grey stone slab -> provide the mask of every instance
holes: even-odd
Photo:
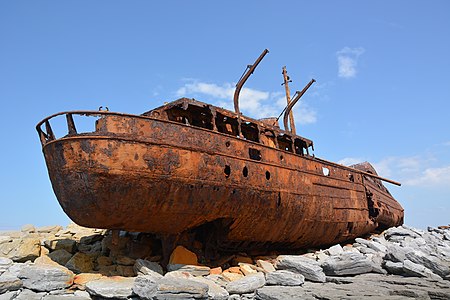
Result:
[[[271,272],[266,274],[266,284],[269,285],[290,286],[299,286],[303,284],[305,279],[303,275],[286,270],[276,270],[278,271]]]
[[[97,280],[91,281],[86,283],[86,290],[90,295],[94,296],[98,296],[106,298],[110,298],[125,299],[133,295],[133,289],[135,278],[133,277],[124,277],[114,276],[116,277],[102,278]]]
[[[317,282],[325,282],[326,278],[325,274],[322,268],[319,263],[311,259],[300,256],[290,255],[281,255],[277,257],[276,268],[283,270],[287,270],[301,274],[305,277],[305,279]]]
[[[182,278],[178,278],[164,277],[158,283],[157,287],[157,291],[154,297],[156,299],[193,299],[191,298],[200,299],[208,299],[208,290],[209,288],[207,284],[187,279]]]
[[[37,291],[49,291],[59,289],[63,289],[71,286],[73,282],[74,275],[71,271],[64,267],[55,265],[27,265],[21,269],[18,277],[22,280],[24,287],[30,289]]]
[[[373,269],[373,262],[362,254],[345,252],[338,256],[331,257],[322,264],[323,270],[326,275],[336,275],[340,276],[345,275],[353,275],[367,273],[371,272]]]
[[[257,273],[247,276],[246,276],[238,280],[228,283],[225,288],[231,294],[244,294],[253,292],[259,288],[263,287],[266,283],[265,277],[263,273]]]
[[[152,262],[147,260],[141,259],[136,259],[135,263],[133,267],[136,273],[136,274],[140,274],[147,275],[153,273],[153,272],[158,274],[163,275],[163,270],[160,264],[156,262]]]
[[[19,290],[22,286],[23,284],[21,280],[16,276],[12,274],[7,271],[0,275],[0,294],[13,291]]]
[[[152,271],[152,274],[148,275],[143,275],[137,276],[134,282],[133,289],[132,287],[133,292],[141,298],[144,299],[149,300],[153,298],[156,294],[157,290],[158,281],[163,278],[163,276],[157,273]]]
[[[224,288],[213,281],[202,277],[196,277],[189,279],[191,280],[207,284],[209,288],[208,291],[208,299],[220,300],[224,300],[228,299],[229,295],[228,291]]]
[[[301,287],[292,287],[270,286],[264,286],[256,291],[255,298],[261,300],[296,300],[300,299],[313,300],[318,300],[313,295],[309,294]]]

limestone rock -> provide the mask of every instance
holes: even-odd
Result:
[[[61,239],[57,238],[59,239],[48,239],[44,241],[44,245],[49,249],[53,251],[61,249],[65,250],[70,253],[75,253],[76,247],[76,241],[71,239]]]
[[[420,251],[412,251],[407,253],[406,254],[406,258],[415,263],[418,264],[425,266],[436,274],[442,277],[444,277],[450,274],[450,270],[448,265],[445,262],[434,256],[428,255],[426,255]]]
[[[337,244],[324,251],[327,254],[331,256],[339,255],[340,254],[344,252],[344,251],[341,245],[339,244]]]
[[[266,283],[265,277],[263,273],[257,273],[257,274],[246,276],[238,280],[234,281],[231,282],[226,285],[226,290],[231,294],[240,294],[251,293],[258,289],[259,288],[263,287]]]
[[[59,231],[63,229],[62,226],[56,225],[52,225],[54,226],[45,226],[37,228],[36,231],[39,233],[52,233],[54,234]]]
[[[196,254],[182,246],[177,246],[173,251],[171,255],[169,260],[169,264],[175,264],[194,265],[198,265],[198,262]]]
[[[96,260],[98,265],[101,266],[109,266],[113,264],[112,258],[105,256],[98,256]]]
[[[403,274],[403,262],[394,262],[387,260],[385,261],[384,262],[384,268],[391,274],[399,275]]]
[[[231,282],[234,281],[241,279],[245,276],[244,275],[237,273],[227,272],[223,272],[222,275],[222,277],[226,280]]]
[[[207,284],[209,288],[208,291],[208,299],[220,300],[224,300],[228,299],[229,295],[229,294],[226,289],[222,287],[213,281],[202,277],[195,277],[190,279],[191,280]]]
[[[427,277],[432,279],[439,280],[441,279],[441,277],[435,274],[430,270],[424,266],[414,263],[409,260],[406,259],[403,263],[403,269],[405,274],[410,276],[421,277]]]
[[[269,262],[264,260],[257,260],[256,262],[259,267],[263,269],[266,273],[270,272],[274,272],[275,270],[275,269],[272,263]]]
[[[397,227],[392,227],[386,230],[384,233],[385,238],[389,241],[393,240],[397,241],[398,239],[396,238],[400,237],[402,238],[409,237],[415,238],[421,236],[417,234],[417,233],[411,230],[401,226]]]
[[[311,300],[315,300],[319,298],[312,296],[307,296],[305,290],[301,287],[264,286],[256,291],[256,299],[265,300],[295,300],[302,299]],[[338,299],[336,298],[327,298],[330,299]]]
[[[271,272],[266,274],[266,279],[267,285],[293,286],[299,286],[303,284],[305,279],[303,275],[286,270],[279,270],[277,271]]]
[[[2,294],[0,294],[0,300],[11,300],[16,299],[16,297],[19,293],[21,291],[14,291],[10,292],[6,292]]]
[[[75,275],[74,280],[74,286],[75,284],[77,288],[81,290],[85,290],[85,286],[88,282],[101,279],[103,277],[101,274],[95,273],[83,273]]]
[[[103,278],[93,281],[87,282],[85,286],[88,293],[93,296],[97,296],[107,298],[122,299],[126,299],[134,294],[132,290],[136,278],[123,277],[116,276],[116,277]]]
[[[58,249],[48,254],[49,257],[54,261],[61,265],[66,265],[68,261],[72,258],[72,254],[67,251],[63,249]]]
[[[0,294],[7,292],[15,291],[20,289],[22,286],[22,281],[17,277],[8,272],[4,272],[0,277]]]
[[[223,271],[221,267],[217,267],[215,268],[211,268],[210,270],[210,274],[213,275],[215,274],[218,275],[222,274],[222,270]]]
[[[8,257],[9,258],[16,262],[24,262],[28,260],[33,260],[40,256],[40,240],[35,238],[23,238],[21,239],[15,239],[10,242],[0,244],[0,256]]]
[[[322,264],[323,270],[326,275],[336,275],[340,276],[345,275],[351,275],[362,274],[371,272],[373,268],[371,261],[362,254],[345,252],[338,256],[333,256],[328,259]]]
[[[158,277],[151,275],[140,275],[136,277],[132,290],[137,295],[142,299],[144,299],[148,300],[153,299],[157,291],[157,283],[161,278],[162,280],[163,276],[158,274],[159,273],[153,272],[161,277]]]
[[[240,267],[242,273],[246,276],[254,274],[258,273],[257,272],[254,268],[254,266],[246,263],[239,263],[239,267]]]
[[[25,288],[30,289],[37,291],[49,291],[66,288],[70,287],[73,283],[74,275],[71,271],[66,268],[61,266],[47,265],[28,265],[23,267],[18,276],[22,281]]]
[[[76,273],[87,273],[93,270],[94,266],[92,257],[86,254],[79,252],[77,252],[66,264],[65,266],[69,269]]]
[[[208,299],[208,285],[204,283],[195,281],[189,279],[177,278],[168,278],[164,277],[158,282],[157,286],[157,290],[155,296],[156,299],[189,299],[193,298]]]
[[[14,300],[41,300],[42,298],[45,294],[45,292],[35,292],[30,290],[24,289],[19,294]]]
[[[6,257],[0,257],[0,275],[4,272],[8,270],[11,265],[13,264],[13,261],[10,259]]]
[[[13,239],[8,235],[0,235],[0,245],[4,243],[8,243],[13,241]]]
[[[22,226],[21,231],[25,233],[32,233],[36,232],[36,229],[34,225],[30,224],[27,224]]]
[[[311,259],[300,256],[288,255],[281,255],[277,257],[276,269],[287,270],[297,273],[302,274],[305,278],[305,279],[317,282],[325,282],[326,278],[325,274],[319,264],[319,263]]]
[[[134,266],[134,270],[139,276],[139,274],[146,275],[150,274],[155,273],[162,275],[163,275],[163,270],[159,263],[155,262],[151,262],[147,260],[141,259],[136,259]]]
[[[205,266],[188,265],[178,264],[170,264],[166,267],[168,271],[180,271],[189,273],[193,275],[194,276],[206,276],[210,274],[210,268]]]

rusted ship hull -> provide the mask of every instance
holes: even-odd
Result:
[[[199,228],[209,228],[224,245],[239,247],[250,243],[285,248],[300,248],[331,244],[354,238],[381,228],[399,225],[403,223],[403,210],[379,181],[357,170],[308,156],[301,156],[294,153],[207,129],[158,118],[102,112],[95,113],[99,118],[94,133],[77,134],[72,119],[73,113],[61,113],[67,117],[69,135],[56,140],[47,119],[37,125],[47,124],[46,133],[39,129],[45,157],[52,185],[58,200],[69,217],[78,224],[91,227],[155,233],[162,235],[176,235]]]

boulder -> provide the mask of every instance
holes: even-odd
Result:
[[[228,283],[225,287],[229,294],[240,294],[251,293],[258,289],[259,288],[263,287],[266,283],[265,277],[263,273],[259,273],[248,276],[246,276],[238,280]]]
[[[194,277],[194,278],[189,279],[194,281],[203,283],[208,285],[209,289],[208,290],[208,299],[220,300],[224,300],[228,299],[229,295],[229,294],[226,289],[222,287],[218,284],[211,280],[201,277]]]
[[[123,256],[118,256],[115,260],[116,264],[120,265],[129,266],[133,266],[135,263],[135,259],[129,258],[131,257]]]
[[[30,238],[26,237],[28,238],[15,239],[10,242],[0,244],[0,256],[8,257],[9,258],[16,262],[24,262],[30,260],[32,261],[37,258],[40,254],[40,240],[35,238]]]
[[[52,239],[48,239],[44,241],[44,245],[49,249],[53,251],[61,249],[65,250],[70,253],[74,254],[76,249],[76,241],[71,239],[65,238],[56,238]]]
[[[311,295],[307,295],[305,289],[301,287],[296,287],[274,286],[264,286],[256,291],[256,299],[263,300],[296,300],[301,299],[310,300],[325,299],[323,298],[317,298]],[[337,298],[325,298],[328,299],[339,299]]]
[[[45,226],[37,228],[36,231],[39,233],[50,233],[54,234],[63,229],[62,226],[56,225],[52,225],[48,226]]]
[[[267,285],[292,286],[299,286],[303,284],[305,279],[303,275],[286,270],[279,270],[277,271],[271,272],[266,274],[266,281]]]
[[[170,264],[166,267],[169,272],[172,271],[180,271],[189,273],[193,275],[194,276],[206,276],[210,274],[210,268],[205,266],[188,265],[178,264]]]
[[[42,298],[45,294],[45,292],[35,292],[30,290],[24,289],[19,294],[14,300],[42,300]]]
[[[417,264],[411,261],[406,259],[403,263],[403,270],[405,275],[417,277],[425,277],[437,280],[441,280],[442,278],[434,273],[423,265]]]
[[[169,264],[175,264],[194,265],[198,265],[198,262],[196,254],[182,246],[177,246],[173,251],[171,255],[169,260]]]
[[[322,268],[319,263],[311,259],[300,256],[288,255],[281,255],[277,257],[276,269],[287,270],[297,273],[301,274],[308,280],[318,282],[325,282],[326,278],[325,274]]]
[[[70,259],[65,265],[66,267],[76,273],[88,273],[94,269],[94,266],[92,257],[84,253],[78,252],[70,258]]]
[[[257,272],[257,271],[253,265],[245,263],[239,263],[239,266],[242,273],[246,276],[254,274],[258,273]]]
[[[154,273],[159,275],[159,277],[151,275],[140,275],[136,277],[132,290],[137,295],[142,299],[144,299],[148,300],[153,299],[157,291],[157,289],[158,281],[163,278],[163,276],[155,272]]]
[[[406,258],[414,263],[422,265],[429,269],[434,273],[442,277],[444,277],[450,274],[450,270],[448,265],[443,261],[435,256],[429,255],[427,255],[421,252],[422,251],[417,251],[413,251],[406,253]]]
[[[0,275],[0,294],[13,291],[19,290],[22,286],[22,281],[16,276],[8,272],[4,272],[4,273]]]
[[[163,275],[163,270],[159,263],[146,260],[142,259],[136,259],[134,266],[134,270],[139,276],[139,274],[146,275],[150,274],[155,273],[162,275]]]
[[[74,282],[73,282],[79,290],[85,290],[85,285],[89,282],[94,280],[98,280],[102,278],[103,277],[101,274],[95,273],[83,273],[75,275],[74,280]]]
[[[43,265],[28,265],[23,267],[20,272],[18,277],[21,279],[25,288],[30,289],[37,291],[50,291],[54,290],[67,288],[71,286],[74,278],[74,274],[69,270],[63,266],[49,265],[41,264]]]
[[[324,251],[325,253],[331,256],[338,255],[344,252],[344,251],[341,245],[339,244],[337,244],[333,246]]]
[[[164,277],[158,282],[157,286],[157,290],[155,296],[156,299],[189,299],[193,298],[198,299],[208,299],[208,285],[204,283],[182,278],[176,278]]]
[[[10,259],[6,257],[0,257],[0,275],[4,272],[8,270],[11,265],[13,264],[13,261]]]
[[[63,249],[58,249],[48,254],[48,258],[49,257],[54,261],[61,265],[66,265],[68,261],[72,258],[72,254],[69,252]]]
[[[114,276],[116,277],[103,278],[96,280],[87,282],[85,286],[87,291],[90,295],[95,296],[106,298],[123,299],[127,299],[133,295],[133,289],[135,278],[124,277]]]
[[[257,260],[256,262],[259,267],[263,269],[266,273],[270,272],[274,272],[275,270],[275,269],[272,263],[269,262],[264,260]]]
[[[241,279],[245,276],[239,273],[225,272],[223,272],[222,275],[222,277],[226,280],[231,282],[234,281]]]
[[[371,272],[373,268],[373,264],[371,260],[361,254],[355,253],[345,252],[338,256],[333,256],[326,260],[322,265],[323,270],[326,275],[338,275],[336,276],[351,275],[362,274]]]

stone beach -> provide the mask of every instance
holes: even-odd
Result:
[[[110,231],[86,228],[71,224],[66,227],[54,226],[36,228],[32,225],[24,225],[21,231],[5,232],[0,233],[0,300],[20,299],[69,299],[76,300],[99,299],[291,299],[450,299],[450,226],[420,230],[404,226],[393,228],[366,238],[358,238],[346,245],[334,245],[326,249],[305,251],[300,253],[270,253],[265,256],[255,256],[247,253],[231,254],[218,263],[207,262],[202,256],[201,245],[188,249],[179,243],[173,251],[167,265],[163,267],[160,248],[152,236],[140,233],[116,232],[116,236]]]

